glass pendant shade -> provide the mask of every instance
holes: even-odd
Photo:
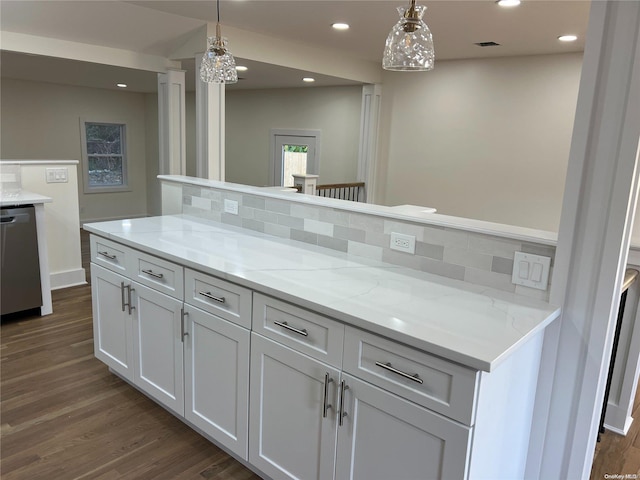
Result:
[[[435,57],[432,35],[426,23],[422,19],[427,6],[416,6],[413,1],[410,7],[397,7],[398,12],[401,18],[392,29],[387,38],[382,62],[384,70],[401,71],[428,71],[433,69]]]
[[[208,47],[203,56],[200,69],[200,77],[203,82],[211,83],[228,84],[236,83],[238,79],[235,60],[233,56],[227,47],[227,39],[220,36],[219,26],[218,25],[216,37],[208,37]]]

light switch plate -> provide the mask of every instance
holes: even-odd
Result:
[[[512,277],[512,284],[521,285],[537,289],[543,290],[547,289],[550,271],[550,266],[551,258],[538,255],[519,252],[515,252]]]
[[[46,183],[68,183],[68,169],[64,167],[62,168],[45,168],[46,176]]]

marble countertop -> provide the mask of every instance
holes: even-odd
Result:
[[[52,202],[52,198],[28,191],[24,190],[20,190],[19,192],[13,193],[8,193],[0,191],[0,206],[4,207],[9,206],[14,206],[30,204],[37,204],[50,203]]]
[[[559,316],[560,309],[543,302],[500,291],[310,245],[183,215],[84,224],[84,228],[90,232],[161,257],[316,311],[351,325],[365,329],[478,370],[491,371],[512,352]]]

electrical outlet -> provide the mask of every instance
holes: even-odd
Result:
[[[392,232],[390,238],[390,247],[391,249],[411,254],[415,254],[415,236]]]
[[[238,215],[238,203],[239,202],[228,199],[224,199],[224,212],[229,214]]]

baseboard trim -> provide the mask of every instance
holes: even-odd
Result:
[[[605,422],[604,426],[606,429],[623,436],[626,436],[634,420],[633,417],[629,416],[625,418],[625,423],[622,429],[609,425]]]
[[[86,284],[86,273],[84,268],[79,268],[79,269],[50,273],[51,290],[55,290],[74,286]]]

